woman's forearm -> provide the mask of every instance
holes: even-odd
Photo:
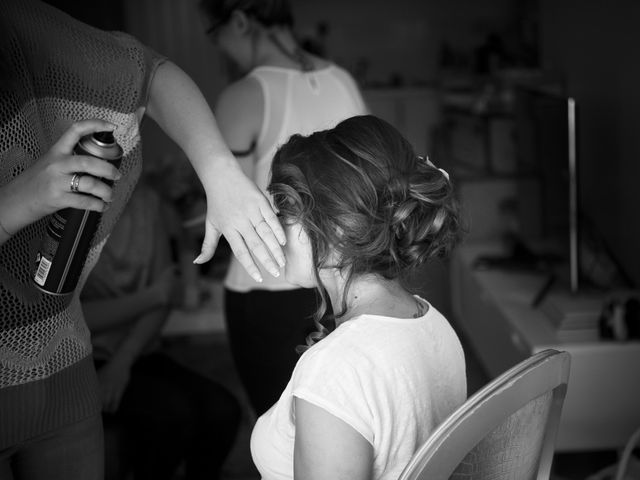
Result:
[[[158,67],[151,85],[149,102],[147,108],[147,113],[186,154],[197,173],[206,191],[214,183],[212,177],[229,168],[239,169],[237,162],[223,140],[212,112],[200,90],[190,77],[176,65],[168,61]]]
[[[261,281],[260,271],[252,258],[257,258],[273,276],[279,276],[279,266],[284,266],[285,260],[281,247],[286,241],[283,229],[268,200],[252,181],[247,178],[223,140],[211,110],[199,89],[187,74],[171,62],[166,62],[158,67],[151,85],[147,113],[184,151],[203,185],[207,198],[207,211],[205,223],[205,235],[200,254],[195,261],[202,264],[212,258],[220,235],[224,235],[239,261],[257,281]]]

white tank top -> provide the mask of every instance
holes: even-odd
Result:
[[[316,131],[332,128],[341,121],[352,116],[366,114],[367,109],[357,86],[350,74],[336,65],[331,65],[322,69],[309,72],[305,72],[280,67],[262,66],[256,68],[247,75],[256,79],[261,86],[264,100],[264,116],[254,152],[254,181],[265,194],[269,182],[272,159],[278,147],[285,143],[292,134],[308,135]],[[286,282],[283,271],[277,279],[261,268],[263,283],[258,283],[253,280],[233,255],[225,281],[225,287],[236,292],[247,292],[254,289],[269,290],[286,290],[299,288]]]

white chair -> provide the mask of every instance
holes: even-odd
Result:
[[[555,441],[569,376],[570,356],[567,352],[545,350],[523,361],[492,381],[472,396],[440,425],[414,455],[398,480],[440,480],[444,479],[469,480],[543,480],[549,478],[553,457]]]

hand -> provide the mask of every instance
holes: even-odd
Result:
[[[116,180],[120,178],[120,174],[116,168],[108,162],[90,156],[72,155],[73,148],[82,136],[99,131],[113,131],[116,125],[100,120],[85,120],[73,124],[48,151],[30,167],[6,185],[0,189],[0,205],[4,204],[5,208],[0,211],[2,224],[7,231],[13,234],[25,226],[53,212],[69,207],[103,212],[113,196],[112,188],[98,178]],[[75,173],[84,174],[79,180],[77,193],[70,191],[71,181]]]
[[[205,236],[200,255],[196,258],[195,263],[204,263],[212,258],[220,235],[224,235],[237,258],[253,278],[260,282],[260,273],[253,259],[252,254],[275,276],[279,275],[278,263],[283,266],[285,260],[280,246],[286,242],[284,232],[269,202],[254,183],[244,175],[240,166],[227,147],[217,126],[213,114],[200,90],[190,77],[172,62],[164,62],[157,70],[149,89],[150,93],[146,113],[157,122],[164,132],[178,144],[187,156],[204,187],[207,197],[207,211],[205,221]]]
[[[114,413],[118,410],[122,397],[130,379],[130,363],[113,359],[97,371],[100,387],[103,406],[103,411],[109,413]]]
[[[247,271],[256,281],[261,282],[262,278],[252,256],[252,253],[273,276],[279,276],[280,267],[284,266],[285,259],[281,246],[285,244],[286,238],[282,227],[269,202],[256,185],[243,174],[237,163],[230,163],[228,168],[221,172],[212,179],[213,185],[206,185],[207,195],[207,210],[205,224],[205,236],[200,254],[193,263],[204,263],[212,258],[221,235],[225,236],[234,254]]]

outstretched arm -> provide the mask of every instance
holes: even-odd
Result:
[[[207,196],[207,207],[205,235],[201,253],[194,262],[203,264],[212,257],[221,234],[225,236],[237,258],[253,278],[260,282],[259,271],[252,258],[252,253],[274,277],[279,275],[278,265],[284,265],[284,256],[280,247],[285,241],[284,232],[268,200],[245,175],[222,139],[213,114],[202,94],[191,78],[172,62],[166,62],[158,67],[151,85],[147,112],[160,126],[183,150],[191,162],[203,185]]]

